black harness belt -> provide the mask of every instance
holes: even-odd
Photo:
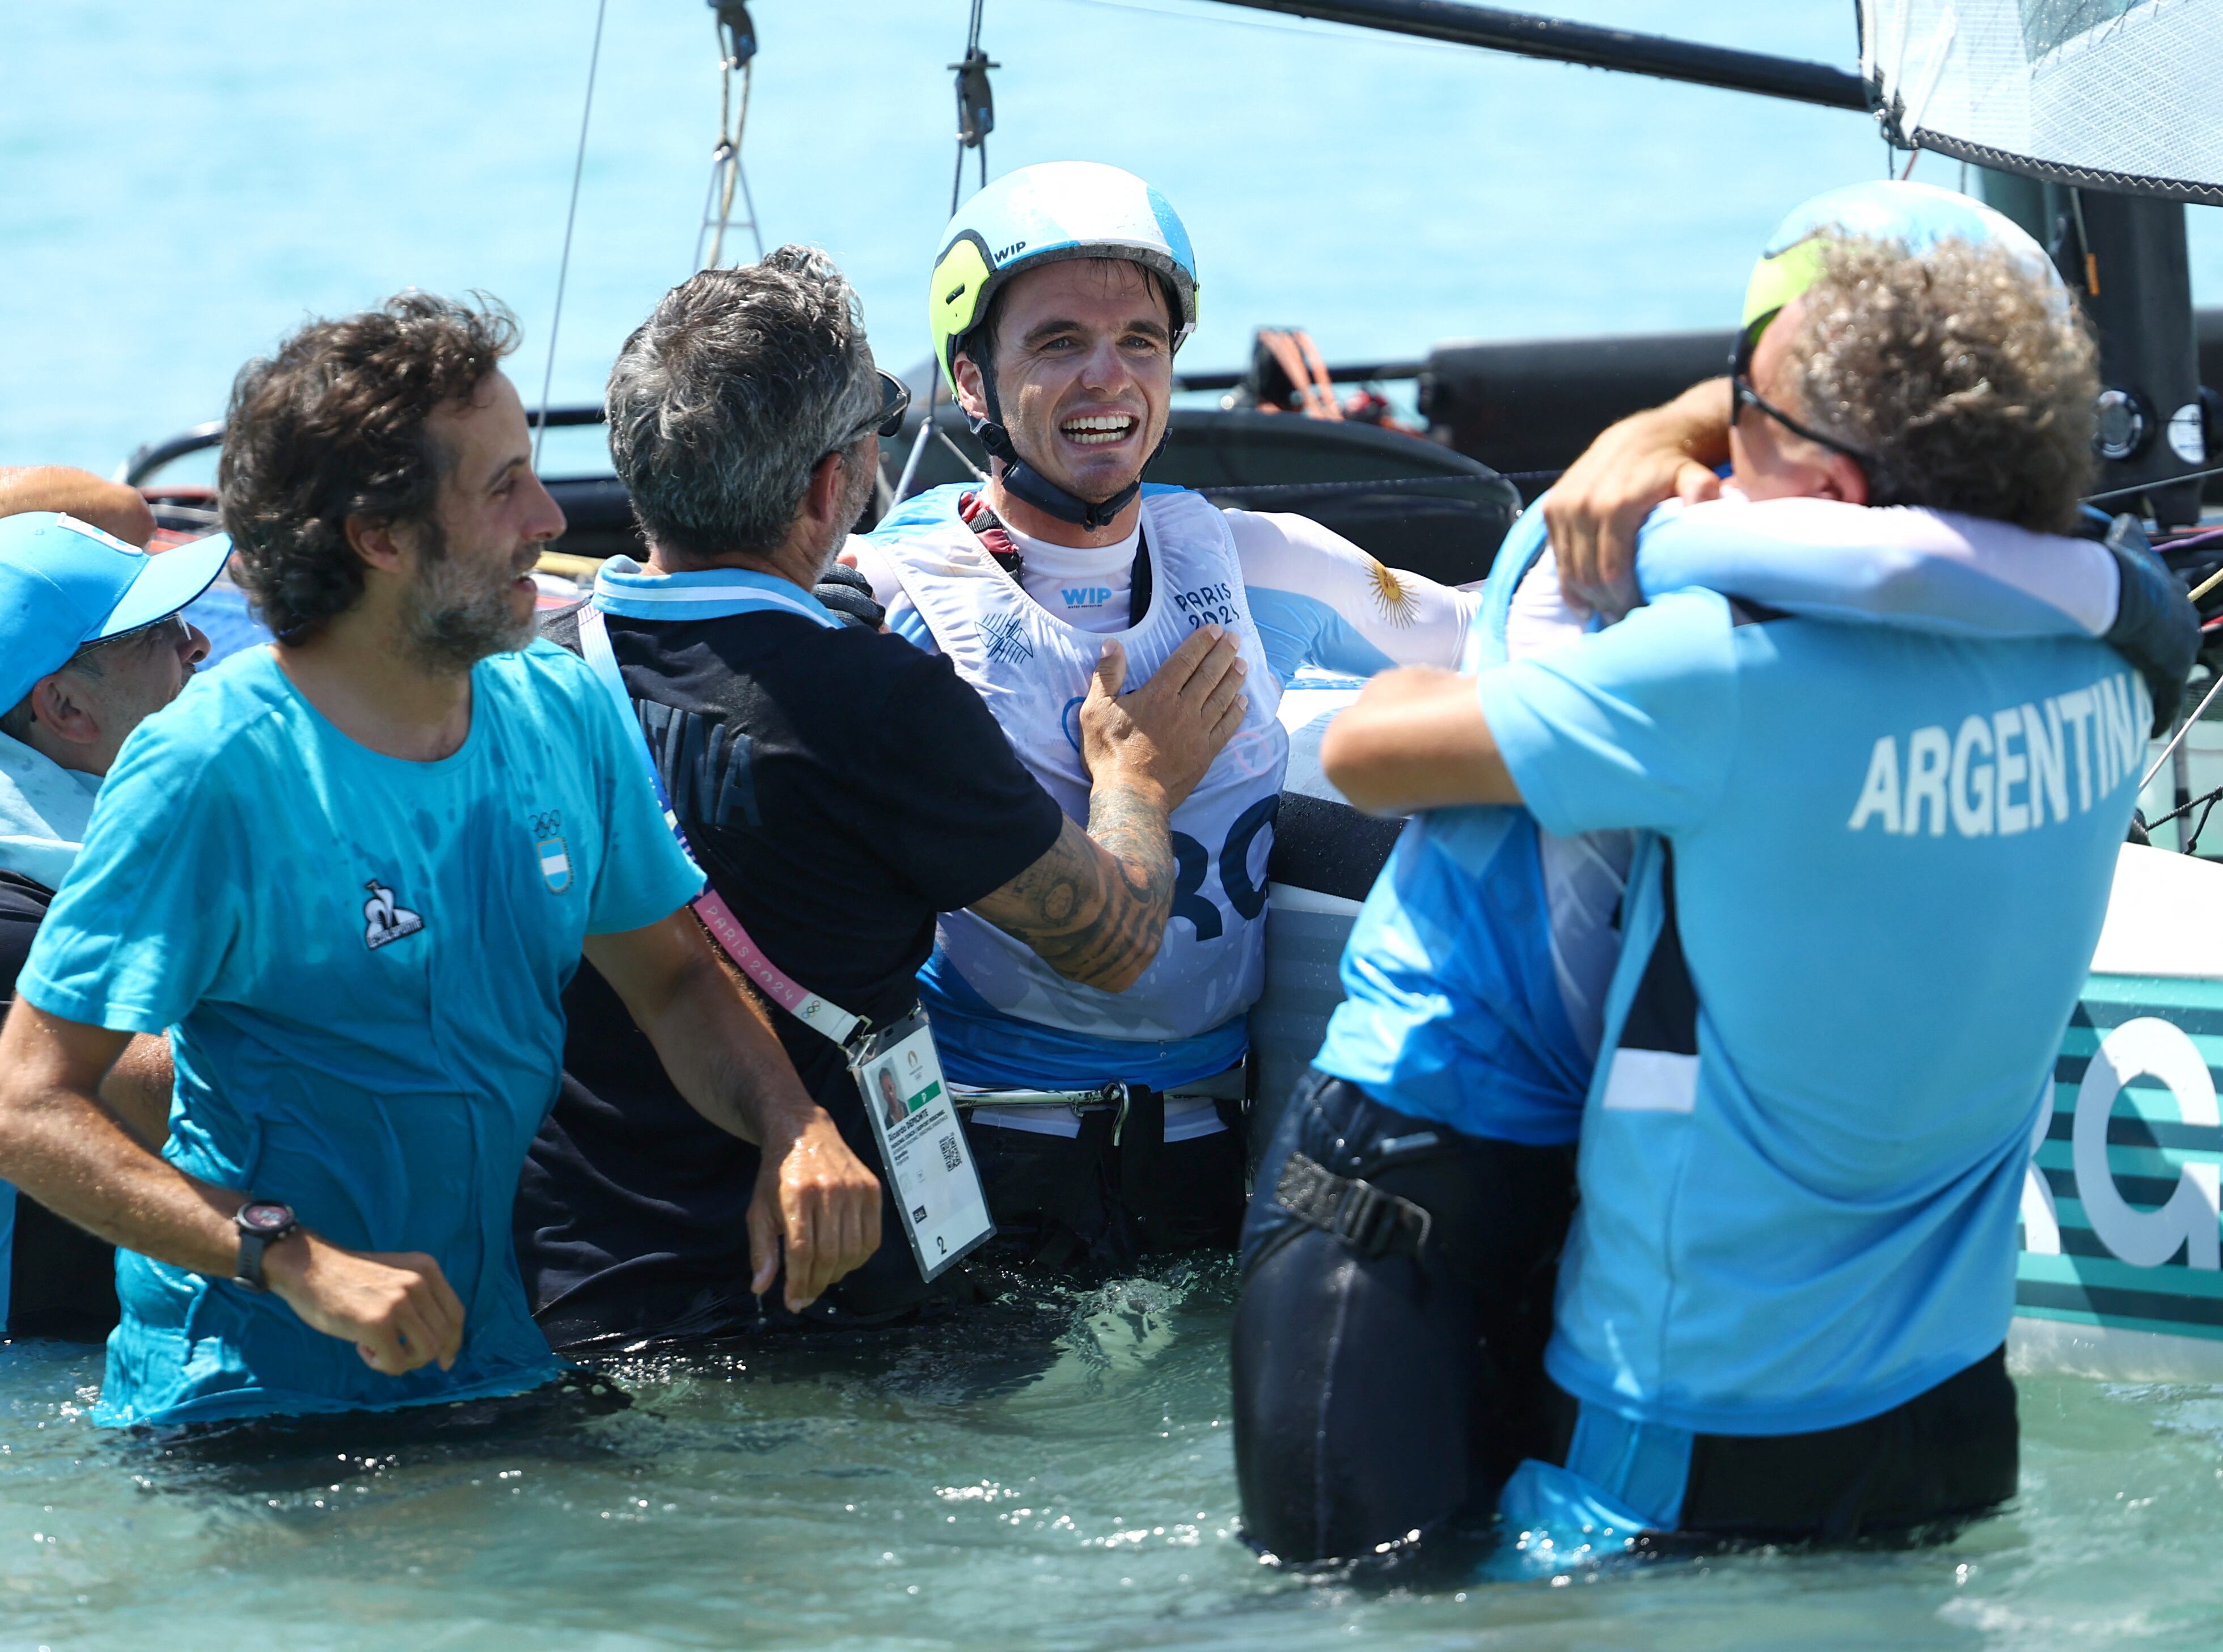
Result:
[[[1395,1252],[1417,1257],[1429,1240],[1433,1221],[1428,1211],[1413,1201],[1389,1193],[1363,1179],[1338,1176],[1299,1151],[1289,1154],[1275,1189],[1275,1201],[1300,1220],[1329,1233],[1351,1249],[1370,1258]]]

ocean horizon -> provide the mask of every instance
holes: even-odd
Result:
[[[307,317],[350,312],[405,287],[490,293],[518,313],[525,341],[510,369],[530,401],[540,394],[596,6],[340,0],[310,9],[257,0],[196,9],[82,0],[15,9],[0,69],[0,463],[68,462],[109,473],[137,445],[219,415],[236,370]],[[1201,263],[1202,325],[1182,357],[1193,370],[1240,367],[1257,325],[1307,326],[1330,362],[1414,357],[1445,338],[1566,336],[1726,325],[1760,240],[1790,205],[1823,187],[1883,173],[1887,154],[1867,117],[1183,0],[987,0],[982,41],[998,64],[989,174],[1049,158],[1105,160],[1149,177],[1182,212]],[[765,240],[825,246],[856,283],[883,363],[904,370],[925,357],[924,281],[949,205],[954,145],[951,64],[964,48],[966,0],[754,0],[759,47],[744,157]],[[557,403],[594,400],[624,336],[691,266],[718,110],[712,12],[698,0],[609,0],[551,390]],[[1854,67],[1853,6],[1598,0],[1562,10],[1585,20]],[[2195,294],[2223,293],[2223,224],[2192,208]],[[1925,155],[1915,176],[1955,186],[1958,163]]]

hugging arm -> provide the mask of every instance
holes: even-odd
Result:
[[[1666,535],[1648,557],[1643,589],[1656,592],[1689,584],[1728,591],[1797,614],[1980,635],[2094,634],[2113,647],[2147,680],[2158,732],[2172,722],[2200,645],[2199,621],[2176,578],[2153,554],[2134,518],[2121,518],[2087,539],[2031,533],[1999,524],[1986,525],[1993,539],[1956,544],[1962,529],[1935,520],[1925,541],[1903,523],[1880,545],[1865,529],[1851,539],[1812,539],[1785,545],[1764,533],[1748,533],[1740,564],[1737,536],[1715,522],[1699,544],[1678,540],[1666,568],[1649,565],[1666,548]],[[1717,496],[1722,489],[1710,467],[1727,459],[1729,400],[1725,380],[1706,380],[1669,403],[1626,418],[1601,434],[1542,499],[1541,508],[1564,590],[1585,606],[1616,619],[1644,599],[1636,577],[1638,533],[1653,508],[1672,498],[1691,503]],[[2050,605],[2059,611],[2055,623],[2030,617]]]
[[[1725,378],[1702,381],[1667,404],[1629,416],[1603,431],[1554,484],[1543,502],[1544,516],[1564,589],[1585,606],[1616,618],[1640,602],[1634,577],[1637,533],[1653,509],[1672,497],[1692,502],[1719,496],[1720,483],[1713,467],[1729,460],[1729,388]]]
[[[1271,671],[1285,684],[1306,665],[1361,678],[1399,664],[1457,666],[1480,599],[1478,591],[1445,585],[1413,573],[1388,567],[1364,549],[1317,521],[1296,514],[1230,510],[1224,516],[1235,545],[1250,609]]]
[[[1321,741],[1321,763],[1326,775],[1357,807],[1373,814],[1405,814],[1425,809],[1470,804],[1515,804],[1523,800],[1481,710],[1475,678],[1434,668],[1409,667],[1380,674],[1370,681],[1355,703],[1331,723]]]

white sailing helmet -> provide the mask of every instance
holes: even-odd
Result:
[[[929,290],[929,328],[936,358],[954,389],[954,356],[961,341],[984,320],[995,291],[1021,271],[1061,260],[1109,257],[1136,262],[1162,277],[1172,295],[1174,347],[1177,350],[1196,325],[1198,283],[1193,254],[1185,226],[1165,198],[1143,180],[1116,167],[1096,162],[1063,161],[1026,166],[996,180],[964,203],[944,232]]]
[[[2066,292],[2046,252],[2025,231],[1997,211],[1962,193],[1911,180],[1883,180],[1863,182],[1824,192],[1799,205],[1777,226],[1752,270],[1741,323],[1748,338],[1755,339],[1765,323],[1811,287],[1823,273],[1826,238],[1831,232],[1899,242],[1917,259],[1943,241],[2001,246],[2038,274],[2066,301]]]

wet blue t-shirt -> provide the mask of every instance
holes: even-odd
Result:
[[[1314,1065],[1359,1086],[1385,1106],[1478,1136],[1541,1145],[1574,1142],[1602,1034],[1603,1001],[1621,945],[1622,887],[1632,845],[1625,829],[1555,834],[1519,807],[1427,810],[1408,825],[1355,923],[1339,969],[1345,993]],[[1655,595],[1695,585],[1733,593],[1793,614],[1859,627],[1999,640],[2098,636],[2115,618],[2116,572],[2099,542],[2039,534],[1993,521],[1905,508],[1868,508],[1821,500],[1787,499],[1662,510],[1643,529],[1635,570],[1644,591]],[[1514,526],[1493,569],[1470,643],[1466,670],[1486,669],[1509,659],[1516,594],[1548,558],[1541,501]],[[1532,609],[1527,651],[1540,646]]]
[[[1787,618],[1756,622],[1719,595],[1672,594],[1574,647],[1483,673],[1476,692],[1506,765],[1540,826],[1562,835],[1632,827],[1659,834],[1632,865],[1626,940],[1583,1119],[1579,1206],[1563,1261],[1549,1372],[1578,1398],[1636,1422],[1709,1433],[1769,1435],[1835,1428],[1888,1410],[1992,1352],[2012,1315],[2017,1210],[2034,1120],[2098,936],[2136,787],[2151,705],[2139,677],[2097,640],[1980,642]]]
[[[662,823],[630,728],[577,658],[543,642],[475,666],[469,735],[450,758],[420,764],[377,753],[340,734],[296,690],[267,648],[231,659],[134,733],[102,790],[82,854],[40,930],[17,992],[48,1014],[113,1029],[172,1034],[177,1078],[166,1158],[206,1182],[291,1205],[305,1225],[339,1246],[373,1252],[424,1251],[437,1258],[466,1309],[465,1340],[452,1371],[429,1365],[399,1378],[371,1371],[351,1344],[310,1329],[278,1297],[119,1252],[122,1322],[111,1338],[99,1421],[127,1425],[387,1407],[522,1390],[560,1369],[528,1313],[511,1244],[511,1207],[527,1148],[557,1091],[564,1028],[559,998],[589,934],[632,930],[666,917],[697,893],[702,880]]]

